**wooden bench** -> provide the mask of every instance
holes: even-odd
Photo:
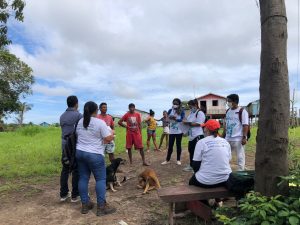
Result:
[[[184,202],[186,203],[186,208],[188,209],[196,215],[202,218],[207,221],[210,221],[212,214],[211,208],[208,206],[200,202],[199,200],[204,200],[218,198],[222,198],[235,197],[235,195],[229,192],[225,187],[211,188],[202,188],[194,186],[186,185],[181,186],[171,187],[162,188],[158,190],[158,194],[161,199],[169,204],[169,224],[172,225],[174,224],[174,209],[175,203]]]

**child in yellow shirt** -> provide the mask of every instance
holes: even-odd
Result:
[[[147,126],[148,124],[147,131],[147,152],[151,151],[150,150],[150,140],[152,136],[153,143],[155,147],[154,151],[160,151],[157,146],[156,139],[156,125],[157,127],[156,120],[154,118],[155,113],[154,111],[150,109],[150,115],[146,120]]]

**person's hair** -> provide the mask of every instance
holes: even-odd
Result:
[[[218,134],[219,129],[218,129],[214,131],[209,131],[211,135],[213,135],[215,138],[219,136],[219,132]]]
[[[99,109],[101,109],[102,106],[105,105],[107,106],[107,103],[103,102],[99,105]]]
[[[67,99],[67,106],[70,107],[75,107],[75,106],[78,102],[78,98],[76,96],[72,95],[73,96],[68,96]]]
[[[172,102],[173,104],[175,100],[176,101],[177,101],[181,107],[181,100],[178,98],[174,98]]]
[[[198,101],[197,99],[193,99],[193,100],[188,101],[188,105],[195,106],[198,108],[199,108]]]
[[[164,113],[168,113],[165,109],[163,112]]]
[[[155,113],[151,108],[150,111],[150,116],[153,116]]]
[[[206,113],[206,107],[202,105],[200,107],[200,111],[202,111],[205,115]]]
[[[179,107],[176,109],[175,110],[177,114],[181,114],[182,110],[182,106],[181,101],[179,98],[174,98],[172,102],[173,104],[175,100],[176,101],[179,103]]]
[[[239,102],[239,96],[236,94],[231,94],[227,96],[227,99],[230,99],[231,101],[236,103],[237,105]]]
[[[96,103],[92,101],[88,101],[90,102],[85,103],[84,107],[83,120],[83,127],[86,128],[89,126],[91,118],[91,115],[97,111],[98,107]]]
[[[135,107],[135,104],[134,103],[130,103],[128,106],[128,108]]]

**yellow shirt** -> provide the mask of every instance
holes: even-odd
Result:
[[[157,127],[155,119],[153,117],[149,117],[148,122],[148,129],[151,130],[156,130],[156,125]]]

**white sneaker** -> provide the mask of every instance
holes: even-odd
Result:
[[[170,163],[170,161],[165,161],[161,163],[161,165],[165,165]]]
[[[71,192],[67,192],[69,193],[67,195],[60,198],[61,203],[62,202],[65,202],[67,199],[71,197]]]
[[[179,161],[177,161],[177,165],[181,165],[181,162]]]
[[[71,198],[71,202],[74,203],[79,202],[81,200],[80,197],[81,196],[76,196],[75,198]]]

